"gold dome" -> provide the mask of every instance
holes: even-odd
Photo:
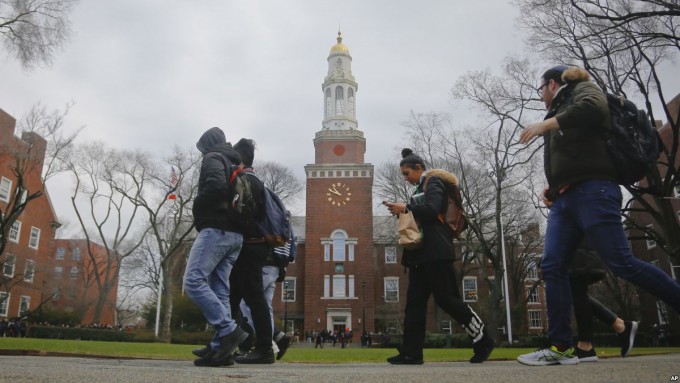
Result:
[[[341,31],[338,32],[337,43],[330,49],[330,54],[339,53],[349,53],[349,50],[347,46],[342,43]]]

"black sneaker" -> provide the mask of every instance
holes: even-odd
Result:
[[[205,346],[207,347],[193,349],[192,352],[192,354],[200,358],[203,357],[208,354],[211,350],[210,345]]]
[[[275,362],[273,349],[268,349],[270,350],[262,352],[255,350],[244,356],[235,357],[235,361],[240,364],[271,364]]]
[[[478,341],[473,344],[473,349],[474,353],[469,362],[472,363],[482,363],[488,359],[495,346],[495,341],[484,331],[483,337]]]
[[[216,356],[217,352],[211,350],[205,355],[193,361],[195,366],[204,367],[215,367],[230,366],[234,365],[234,359],[232,355],[226,355],[217,359]]]
[[[220,348],[214,353],[213,359],[220,360],[224,359],[227,356],[233,357],[232,355],[237,348],[239,344],[243,342],[249,334],[237,326],[233,332],[224,336],[220,338]]]
[[[284,335],[282,338],[277,341],[276,340],[276,344],[279,349],[275,359],[279,360],[283,357],[289,347],[291,342],[291,338],[287,336]]]
[[[422,365],[424,362],[422,358],[423,357],[417,358],[411,357],[400,354],[397,355],[389,358],[387,358],[387,362],[394,365]]]
[[[639,322],[635,321],[624,321],[625,327],[624,331],[617,335],[621,343],[621,357],[625,357],[628,356],[633,347],[635,338],[638,328]]]
[[[578,347],[574,347],[574,351],[573,355],[577,357],[580,363],[581,362],[597,362],[598,360],[597,354],[594,348],[594,346],[591,350],[587,351],[583,350]]]

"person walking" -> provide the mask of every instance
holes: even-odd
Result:
[[[228,164],[239,164],[241,159],[226,140],[224,133],[221,129],[215,127],[206,131],[200,138],[196,146],[203,155],[198,183],[198,188],[193,207],[194,225],[198,233],[190,251],[185,270],[183,283],[186,294],[202,312],[208,322],[213,326],[215,333],[210,344],[210,352],[194,361],[195,366],[226,366],[234,364],[233,353],[237,346],[247,337],[247,333],[238,327],[231,315],[229,276],[241,250],[243,237],[237,225],[229,220],[226,213],[229,206],[227,175]]]
[[[422,245],[415,249],[403,249],[402,264],[408,268],[408,283],[404,324],[403,344],[398,355],[386,359],[391,364],[423,364],[423,350],[425,338],[427,306],[430,295],[434,295],[435,303],[462,325],[472,341],[474,353],[470,360],[471,363],[481,363],[488,359],[495,345],[494,340],[489,336],[481,319],[460,297],[454,266],[455,254],[453,235],[446,225],[438,219],[438,214],[445,214],[448,200],[445,183],[459,184],[457,178],[449,173],[443,171],[427,172],[425,162],[409,148],[401,150],[400,170],[405,180],[418,188],[409,203],[385,202],[391,214],[396,215],[412,211],[422,231]],[[428,186],[423,190],[426,181]]]
[[[571,323],[572,296],[567,268],[570,258],[584,237],[614,274],[643,288],[680,312],[680,285],[659,269],[634,257],[624,231],[620,214],[622,196],[616,175],[616,165],[607,151],[606,134],[612,126],[605,94],[590,79],[588,72],[581,68],[558,65],[547,70],[542,76],[542,83],[537,90],[548,110],[544,120],[528,125],[520,135],[520,143],[530,143],[535,137],[544,136],[544,168],[548,184],[543,193],[544,199],[552,203],[547,223],[544,252],[541,263],[546,289],[548,316],[548,347],[529,354],[520,355],[517,359],[520,363],[535,366],[579,363],[572,346]]]

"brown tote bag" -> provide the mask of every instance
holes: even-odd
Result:
[[[410,249],[416,248],[421,245],[422,235],[414,216],[410,210],[409,212],[400,214],[398,224],[399,244],[405,248]]]

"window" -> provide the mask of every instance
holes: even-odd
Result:
[[[349,243],[348,246],[348,261],[353,262],[354,262],[354,243]]]
[[[352,298],[355,297],[355,282],[354,275],[349,275],[348,278],[348,297]]]
[[[29,247],[34,249],[38,249],[41,230],[40,229],[35,227],[31,227],[31,230],[29,242]]]
[[[384,277],[384,292],[385,302],[399,302],[399,277]]]
[[[18,243],[20,238],[21,222],[18,220],[16,220],[11,227],[9,233],[8,239],[13,242]]]
[[[649,239],[649,237],[646,241],[647,247],[648,250],[656,247],[656,243],[654,239]],[[649,225],[645,226],[652,231],[653,231],[653,224],[649,224]],[[650,235],[651,234],[647,234],[648,238]]]
[[[441,333],[444,334],[452,334],[452,321],[448,320],[444,320],[441,324]]]
[[[56,266],[54,269],[54,279],[61,279],[62,277],[63,269],[64,268],[60,266]]]
[[[474,262],[475,260],[475,254],[473,250],[469,250],[466,246],[462,246],[461,249],[462,259],[464,264],[470,264]]]
[[[10,196],[11,191],[12,181],[4,177],[2,177],[0,181],[0,201],[9,202]]]
[[[326,88],[326,94],[325,113],[325,117],[329,117],[331,114],[331,108],[332,104],[331,95],[331,91],[329,87],[327,90]]]
[[[334,275],[333,278],[332,285],[333,291],[332,296],[335,298],[344,298],[346,297],[345,286],[345,276],[343,275]]]
[[[477,277],[471,276],[466,276],[463,280],[463,294],[465,302],[477,302]]]
[[[26,263],[24,274],[24,281],[29,282],[33,282],[35,271],[35,261],[31,260],[27,260]]]
[[[396,264],[397,262],[396,247],[395,247],[389,246],[391,247],[385,247],[385,263],[388,264]]]
[[[3,274],[7,277],[12,278],[14,275],[16,256],[12,255],[13,254],[8,254],[4,261],[3,268]]]
[[[323,296],[327,298],[330,297],[330,276],[328,275],[324,275],[324,294]]]
[[[538,286],[534,287],[536,288],[528,288],[527,291],[527,303],[531,304],[540,303],[540,301],[538,291]]]
[[[65,249],[62,247],[58,247],[56,253],[56,259],[59,260],[63,260],[65,255]]]
[[[526,279],[529,280],[538,280],[537,264],[536,260],[529,260],[527,264],[527,270]]]
[[[344,113],[344,92],[342,87],[338,86],[335,91],[336,105],[336,115],[343,115]]]
[[[330,261],[330,244],[324,244],[324,261]]]
[[[0,292],[0,316],[8,317],[8,311],[10,296],[11,295],[5,292]]]
[[[344,232],[340,231],[335,231],[332,236],[333,244],[333,261],[338,262],[345,262],[345,250],[346,236]]]
[[[354,118],[355,117],[354,100],[354,92],[352,88],[348,88],[348,111],[349,116]]]
[[[72,251],[72,260],[79,261],[81,258],[81,252],[80,248],[74,248]]]
[[[18,314],[18,316],[22,316],[25,313],[30,309],[30,296],[21,296],[20,300],[20,304]]]
[[[282,284],[282,302],[295,302],[296,294],[296,278],[286,278]]]
[[[541,329],[543,328],[542,319],[542,315],[540,310],[530,310],[528,311],[529,323],[529,328],[536,329]]]
[[[78,267],[76,266],[72,266],[74,267],[71,267],[69,278],[72,279],[77,279],[78,277]]]

